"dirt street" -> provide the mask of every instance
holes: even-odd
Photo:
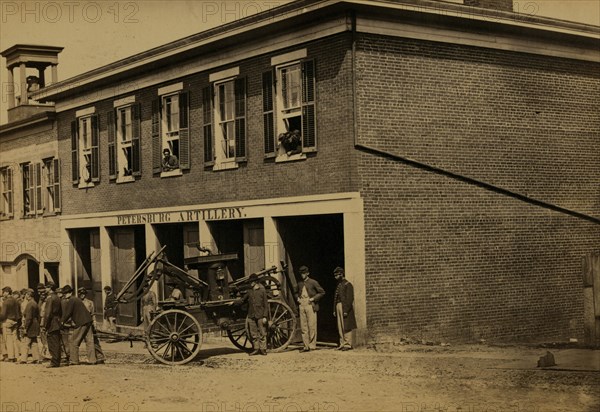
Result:
[[[536,368],[537,359],[546,352],[544,348],[472,346],[447,347],[414,345],[374,347],[342,352],[327,348],[304,354],[295,351],[251,357],[235,349],[227,340],[214,339],[205,344],[198,360],[184,366],[171,367],[156,363],[137,341],[131,349],[128,343],[104,343],[108,364],[92,366],[85,365],[48,369],[43,365],[22,365],[0,362],[0,401],[3,411],[195,411],[215,412],[234,411],[358,411],[448,412],[563,411],[600,411],[600,351],[573,349],[552,349],[558,365],[549,371]]]

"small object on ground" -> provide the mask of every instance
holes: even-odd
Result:
[[[537,367],[545,367],[556,366],[554,356],[551,352],[547,351],[545,355],[543,356],[538,360]]]
[[[570,338],[569,341],[571,343],[577,343],[578,341],[578,339],[576,338]]]

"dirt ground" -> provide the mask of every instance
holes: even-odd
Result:
[[[441,412],[600,411],[600,351],[576,349],[551,349],[558,365],[552,369],[536,368],[537,359],[547,351],[542,348],[526,347],[459,346],[447,347],[414,345],[398,346],[388,345],[342,352],[327,348],[308,353],[300,353],[296,350],[265,356],[250,356],[237,350],[226,340],[215,338],[204,344],[198,359],[184,366],[171,367],[155,362],[137,341],[131,349],[128,343],[103,343],[108,360],[105,365],[85,365],[46,369],[44,365],[22,365],[0,362],[0,402],[2,411],[194,411],[213,412],[236,411],[364,411]]]

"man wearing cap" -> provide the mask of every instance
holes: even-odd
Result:
[[[83,287],[78,288],[78,295],[79,297],[90,314],[92,318],[92,331],[94,344],[94,348],[96,357],[96,364],[103,364],[105,360],[105,357],[100,344],[100,341],[97,334],[97,325],[95,317],[95,306],[93,301],[87,298],[87,290]]]
[[[241,303],[248,302],[248,311],[246,321],[248,325],[250,333],[250,337],[253,345],[253,351],[249,355],[267,355],[266,348],[267,321],[268,313],[268,299],[266,291],[263,285],[258,282],[258,275],[252,274],[249,278],[251,287],[241,300]]]
[[[45,286],[43,283],[39,283],[37,287],[39,297],[39,301],[38,305],[40,314],[40,337],[39,341],[40,351],[41,356],[44,360],[50,358],[47,342],[47,336],[43,321],[46,312],[46,303],[48,295],[47,295]]]
[[[72,345],[72,341],[74,325],[71,320],[67,322],[61,322],[61,348],[65,355],[65,363],[68,365],[70,361],[70,350]],[[56,292],[58,297],[60,298],[62,313],[63,314],[65,313],[67,304],[67,298],[65,294],[61,288],[57,288]]]
[[[48,349],[51,357],[51,362],[48,367],[60,367],[61,347],[61,324],[62,310],[61,301],[56,292],[56,286],[51,281],[45,285],[48,298],[47,296],[44,313],[45,312],[42,322],[47,334]]]
[[[4,298],[0,315],[0,321],[2,321],[2,331],[4,338],[8,357],[5,361],[12,362],[16,362],[16,358],[19,354],[19,350],[17,336],[18,323],[21,316],[19,304],[16,299],[12,296],[13,292],[11,287],[6,286],[2,290]]]
[[[87,356],[89,364],[95,364],[96,360],[92,327],[93,320],[88,310],[80,299],[73,295],[73,290],[70,285],[66,285],[61,289],[66,298],[66,305],[61,320],[63,324],[72,321],[74,325],[73,336],[71,341],[70,356],[70,363],[73,365],[79,365],[79,347],[84,339],[86,343]]]
[[[334,276],[338,284],[336,288],[334,300],[334,315],[337,320],[338,331],[340,338],[339,350],[351,350],[352,346],[351,342],[352,330],[356,328],[356,321],[353,308],[354,296],[353,286],[349,281],[345,279],[345,270],[339,266],[334,269]]]
[[[40,315],[38,305],[33,298],[34,293],[34,289],[27,289],[24,294],[24,301],[26,301],[26,305],[23,314],[23,322],[22,345],[21,358],[19,363],[26,364],[29,352],[30,350],[33,358],[33,363],[41,362],[40,355],[38,349],[38,337],[40,333]]]
[[[117,301],[115,296],[112,291],[111,287],[107,285],[103,288],[106,294],[104,308],[104,323],[103,328],[108,330],[112,332],[116,332]]]
[[[305,266],[300,266],[299,271],[302,279],[297,286],[297,300],[299,304],[299,310],[303,344],[303,349],[299,352],[306,352],[316,349],[317,335],[317,313],[319,309],[318,301],[325,295],[325,292],[318,282],[310,277],[309,269]]]

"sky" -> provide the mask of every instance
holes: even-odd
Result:
[[[36,44],[65,47],[59,56],[58,75],[60,81],[112,62],[189,35],[287,3],[290,0],[192,1],[175,0],[165,1],[152,0],[132,1],[102,0],[92,1],[10,1],[0,0],[0,52],[16,44]],[[514,9],[518,12],[596,25],[600,26],[600,0],[514,0]],[[5,60],[1,59],[0,82],[2,89],[0,104],[0,124],[6,123],[6,75]]]

